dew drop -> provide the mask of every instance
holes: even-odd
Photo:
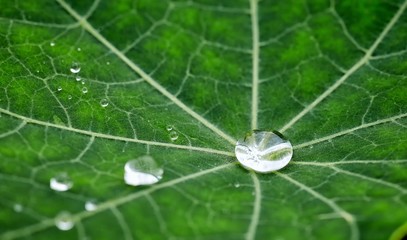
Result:
[[[73,187],[73,183],[70,177],[65,173],[61,173],[50,179],[50,188],[56,191],[66,191]]]
[[[80,63],[75,62],[73,63],[72,64],[70,70],[72,73],[76,73],[75,74],[80,72],[81,68],[79,64]]]
[[[163,170],[155,161],[151,156],[143,156],[133,160],[129,160],[125,165],[124,169],[125,171],[124,176],[124,180],[126,184],[134,186],[145,185],[151,185],[156,183],[162,179]]]
[[[108,61],[107,60],[106,65],[110,65],[110,62]]]
[[[173,130],[173,126],[171,125],[167,125],[166,128],[167,131],[169,131]]]
[[[86,201],[85,205],[85,209],[88,211],[93,211],[97,209],[97,205],[95,200],[89,200],[87,201]]]
[[[62,87],[60,86],[58,86],[57,91],[62,91]]]
[[[235,188],[239,188],[240,187],[240,183],[235,183],[234,186]]]
[[[86,83],[83,79],[81,83],[83,85]]]
[[[279,132],[275,131],[271,132],[267,131],[254,130],[253,132],[247,134],[245,138],[238,140],[235,149],[235,153],[236,157],[243,167],[261,173],[266,173],[278,170],[286,166],[292,158],[293,150],[291,143],[282,136]]]
[[[71,94],[70,96],[69,94],[67,98],[69,99],[67,100],[69,100],[73,99],[72,98]]]
[[[77,51],[81,51],[81,47],[80,49],[78,46]]]
[[[74,227],[74,223],[72,217],[70,213],[66,211],[62,211],[64,212],[59,213],[55,219],[55,224],[58,229],[63,231],[67,231],[73,228]]]
[[[14,211],[17,212],[21,212],[23,210],[23,206],[20,204],[14,204],[13,207]]]
[[[78,82],[81,81],[81,78],[78,74],[75,78],[77,82],[78,80]]]
[[[107,107],[109,104],[108,100],[104,98],[104,100],[103,98],[100,102],[100,105],[103,107]]]
[[[55,42],[50,42],[50,46],[53,47],[55,46]]]
[[[170,138],[172,141],[176,141],[178,138],[178,133],[177,132],[173,130],[173,132],[172,130],[169,134]]]
[[[83,87],[82,89],[82,93],[86,94],[88,91],[87,87]]]

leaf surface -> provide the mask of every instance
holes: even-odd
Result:
[[[407,1],[304,1],[288,0],[212,1],[208,0],[180,1],[121,0],[117,1],[4,1],[0,2],[0,131],[0,239],[327,239],[386,239],[407,221],[407,151],[407,84],[406,79]],[[294,158],[286,168],[272,174],[254,174],[238,166],[234,156],[234,143],[252,129],[280,130],[294,145]],[[164,177],[158,184],[146,187],[132,187],[123,183],[123,164],[144,155],[151,155],[164,169]],[[49,188],[50,178],[66,172],[75,183],[68,192],[56,192]],[[69,231],[57,230],[54,218],[63,211],[70,212],[75,226]],[[87,212],[84,207],[89,199],[97,202],[97,210]],[[172,141],[167,126],[172,126],[179,138]],[[76,62],[82,70],[76,75],[69,70]],[[104,108],[101,100],[109,102]]]

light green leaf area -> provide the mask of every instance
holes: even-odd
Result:
[[[355,0],[244,0],[235,1],[203,0],[136,0],[32,1],[0,0],[0,239],[334,239],[387,239],[395,232],[401,237],[407,217],[407,1]],[[234,156],[234,143],[252,129],[280,130],[294,146],[294,156],[287,168],[268,174],[256,174],[241,168]],[[124,163],[145,155],[151,155],[164,169],[163,180],[151,186],[137,187],[126,185],[123,180]],[[58,192],[49,188],[50,178],[66,172],[75,184],[68,192]],[[71,212],[74,228],[62,232],[55,225],[55,219],[63,211]],[[87,212],[83,206],[90,199],[97,201],[97,210]],[[79,63],[81,69],[78,74],[70,73],[72,63]],[[179,136],[171,140],[168,124]],[[109,106],[100,105],[105,98]]]

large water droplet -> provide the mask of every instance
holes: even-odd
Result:
[[[94,200],[90,200],[86,201],[85,205],[85,209],[88,211],[92,211],[96,210],[97,206],[96,201]]]
[[[86,94],[88,91],[87,87],[83,87],[82,89],[82,93]]]
[[[59,213],[55,219],[55,223],[56,227],[60,230],[65,231],[69,230],[73,228],[74,224],[71,214],[68,212],[64,211],[60,213]]]
[[[178,133],[175,131],[171,131],[169,134],[170,138],[172,141],[176,141],[178,138]]]
[[[72,73],[79,73],[81,69],[80,65],[78,64],[80,63],[75,62],[73,63],[72,64],[70,70]]]
[[[293,153],[293,149],[291,144],[288,140],[284,139],[282,135],[276,131],[271,132],[255,130],[245,136],[245,138],[238,141],[235,148],[235,154],[238,160],[242,165],[243,167],[262,173],[266,173],[278,170],[286,166],[292,158]]]
[[[100,101],[100,105],[103,107],[107,107],[109,104],[108,100],[107,99],[103,99]]]
[[[50,188],[56,191],[66,191],[73,187],[73,183],[70,177],[65,173],[61,173],[50,179]]]
[[[142,185],[150,185],[156,183],[162,179],[163,170],[155,161],[151,156],[143,156],[137,159],[128,161],[125,165],[124,169],[125,171],[124,176],[124,180],[126,184],[135,186]]]

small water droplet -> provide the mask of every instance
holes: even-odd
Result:
[[[235,183],[234,186],[235,188],[239,188],[240,187],[240,183]]]
[[[78,80],[78,82],[81,81],[81,78],[78,74],[75,78],[77,82]]]
[[[107,60],[106,65],[110,65],[110,62],[108,61]]]
[[[81,83],[83,85],[86,83],[83,79]]]
[[[104,98],[104,100],[103,98],[100,102],[100,105],[103,107],[107,107],[109,104],[108,100]]]
[[[62,91],[62,87],[60,86],[58,86],[57,90],[60,91]]]
[[[95,200],[89,200],[87,201],[86,201],[85,205],[85,209],[88,211],[93,211],[97,209],[97,205]]]
[[[81,51],[81,47],[80,49],[78,46],[77,51]]]
[[[166,128],[167,131],[169,131],[173,130],[173,126],[171,125],[167,125]]]
[[[73,99],[72,98],[71,94],[70,96],[69,94],[67,98],[69,99],[67,100],[69,100]]]
[[[65,173],[61,173],[50,179],[50,188],[56,191],[66,191],[73,187],[73,183],[70,177]]]
[[[252,133],[247,134],[245,138],[238,141],[235,148],[235,153],[236,157],[243,167],[249,169],[262,173],[266,173],[278,170],[286,166],[292,158],[293,153],[293,149],[291,144],[288,140],[284,139],[282,135],[276,131],[271,132],[267,131],[254,130]]]
[[[83,87],[82,89],[82,93],[86,94],[88,91],[87,87]]]
[[[50,46],[53,47],[55,46],[55,42],[50,42]]]
[[[55,220],[55,224],[58,229],[63,231],[67,231],[73,228],[74,227],[74,223],[72,217],[72,216],[69,212],[65,211],[63,211],[56,216]]]
[[[17,212],[21,212],[23,210],[23,206],[20,204],[14,204],[13,207],[14,211]]]
[[[81,68],[79,64],[80,63],[75,62],[73,63],[72,64],[70,70],[72,73],[76,73],[75,74],[80,72]]]
[[[175,131],[171,131],[169,134],[170,138],[172,141],[176,141],[178,138],[178,133]]]
[[[136,159],[128,161],[125,165],[124,169],[125,171],[124,176],[124,180],[126,184],[134,186],[155,184],[162,179],[163,170],[155,161],[151,156],[143,156]]]

